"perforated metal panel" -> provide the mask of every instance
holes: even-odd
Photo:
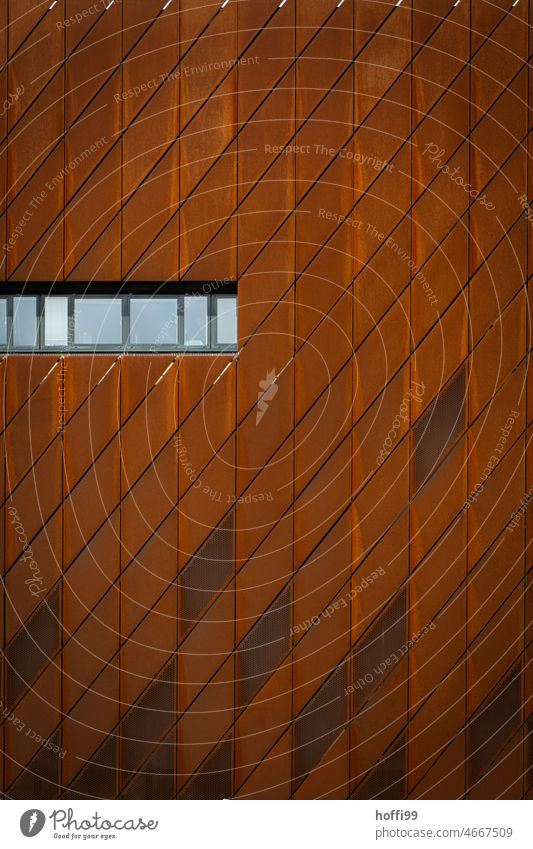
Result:
[[[25,770],[12,785],[7,794],[11,799],[52,799],[58,797],[60,779],[59,768],[60,762],[59,751],[54,751],[54,747],[59,749],[59,733],[56,733],[48,742],[50,746],[43,746],[37,753]]]
[[[496,694],[487,704],[483,705],[471,722],[468,733],[469,776],[470,782],[476,781],[490,766],[503,746],[520,725],[521,687],[521,674],[520,666],[516,666],[511,674],[498,690]]]
[[[41,604],[33,615],[18,633],[6,649],[5,657],[7,662],[6,695],[8,705],[12,706],[27,687],[33,683],[37,676],[60,646],[60,628],[59,615],[60,595],[58,586],[52,592]]]
[[[65,798],[96,798],[109,799],[116,798],[118,741],[116,736],[109,736],[69,788],[64,795]]]
[[[226,582],[232,574],[234,566],[234,511],[231,511],[221,524],[210,536],[206,542],[182,572],[179,579],[180,635],[184,634],[198,618],[213,596]]]
[[[141,771],[136,774],[121,794],[121,798],[128,799],[171,799],[174,794],[174,763],[175,745],[174,734],[167,737],[163,742],[158,745],[152,755],[148,758]]]
[[[290,587],[287,587],[274,602],[252,629],[240,646],[238,653],[238,696],[239,706],[244,706],[251,701],[264,682],[290,648],[291,596]]]
[[[428,410],[413,427],[413,443],[414,455],[413,470],[415,487],[419,487],[423,483],[442,457],[447,447],[463,432],[465,425],[465,371],[463,367],[439,394]]]
[[[175,659],[166,668],[162,674],[128,713],[122,723],[121,733],[122,737],[122,769],[126,771],[133,771],[147,754],[151,747],[159,741],[174,720],[175,666]]]
[[[218,799],[231,798],[232,794],[232,739],[228,738],[221,744],[202,769],[188,784],[179,797],[188,800],[199,799]]]
[[[356,708],[360,707],[374,689],[378,687],[383,678],[400,659],[403,655],[401,649],[406,645],[406,591],[402,590],[395,600],[391,603],[356,650],[354,657],[354,700]]]
[[[405,740],[403,736],[392,751],[381,760],[378,765],[356,791],[353,798],[360,799],[406,799],[406,747]]]
[[[317,764],[324,753],[342,729],[347,719],[347,691],[348,666],[344,660],[322,686],[295,721],[294,751],[294,770],[295,776],[294,785],[295,789]]]

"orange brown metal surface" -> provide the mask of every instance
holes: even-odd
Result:
[[[4,602],[0,607],[1,793],[4,798],[453,798],[531,798],[532,491],[529,270],[533,240],[529,50],[530,4],[412,0],[365,3],[331,0],[233,2],[130,0],[102,3],[8,1],[0,5],[0,284],[78,281],[135,285],[141,281],[238,282],[238,354],[8,355],[0,359],[0,529]],[[497,745],[474,747],[482,727],[498,729]],[[442,399],[455,380],[464,388],[460,407]],[[50,760],[42,756],[48,739],[58,748]],[[459,422],[443,434],[438,416]]]

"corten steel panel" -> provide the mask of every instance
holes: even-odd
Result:
[[[179,199],[179,182],[172,177],[179,168],[179,148],[176,139],[179,133],[179,73],[177,54],[179,50],[179,15],[173,7],[161,13],[132,50],[124,64],[123,99],[124,126],[129,125],[123,139],[123,275],[130,273],[130,279],[151,279],[156,270],[162,278],[170,278],[178,270],[178,218],[175,213]],[[144,178],[146,183],[136,194],[132,194]]]
[[[350,643],[350,612],[348,604],[344,607],[341,602],[344,594],[338,594],[332,598],[332,605],[339,604],[331,615],[320,617],[319,621],[314,623],[294,649],[294,669],[293,676],[294,696],[293,707],[294,715],[298,714],[317,691],[329,675],[341,662],[348,652]]]
[[[166,664],[171,657],[176,645],[176,620],[177,596],[175,584],[171,584],[157,603],[147,612],[139,625],[122,646],[120,653],[120,663],[122,706],[122,712],[135,701]]]
[[[351,559],[351,537],[350,516],[347,512],[327,535],[310,557],[296,573],[294,579],[294,637],[296,642],[302,639],[316,617],[320,617],[328,607],[332,599],[340,593],[342,607],[350,607],[349,582]]]
[[[355,569],[352,576],[349,590],[352,607],[351,624],[353,645],[358,640],[404,583],[408,573],[408,517],[404,513],[397,522],[384,534],[379,542],[366,557],[359,562],[355,561],[356,556],[360,555],[353,546]]]
[[[417,799],[428,799],[432,798],[447,799],[461,799],[465,789],[465,770],[464,766],[465,754],[465,733],[461,732],[455,737],[424,775],[411,792],[410,798]]]
[[[162,526],[167,517],[173,518],[177,526],[177,521],[174,508],[177,500],[177,475],[176,450],[171,441],[161,452],[135,484],[123,493],[121,509],[122,562],[124,566],[137,555],[143,545],[153,536],[162,532]]]
[[[353,324],[354,344],[357,348],[371,332],[386,313],[395,303],[397,297],[405,288],[409,280],[409,270],[407,262],[391,262],[392,248],[402,256],[409,256],[410,229],[408,220],[403,219],[394,231],[384,239],[375,238],[364,257],[368,261],[357,275],[354,282],[354,319]],[[364,234],[367,228],[371,231],[372,225],[371,221],[364,221],[355,210],[352,221],[363,222],[357,229],[355,236],[356,242],[356,255],[359,260],[361,230]]]
[[[178,361],[174,360],[169,366],[154,369],[149,383],[145,387],[145,395],[142,401],[128,418],[123,417],[121,432],[122,472],[122,485],[124,490],[131,487],[155,459],[172,437],[177,427]]]
[[[179,462],[179,489],[181,497],[195,482],[194,475],[201,477],[201,472],[226,441],[235,428],[235,395],[236,367],[235,363],[230,363],[229,367],[180,426],[174,462]],[[202,439],[199,443],[197,433],[202,433]]]
[[[373,477],[353,501],[352,509],[354,534],[353,539],[353,557],[356,562],[365,556],[397,519],[406,511],[409,495],[409,448],[406,438],[386,460]]]
[[[120,499],[120,469],[119,440],[116,436],[104,450],[100,456],[70,492],[65,481],[64,502],[63,506],[64,520],[64,562],[67,567],[87,544],[112,514]],[[88,503],[92,506],[90,510],[84,509]]]
[[[291,719],[292,693],[292,665],[290,659],[275,671],[256,696],[252,703],[238,717],[235,724],[235,752],[236,770],[235,774],[236,786],[240,787],[261,761],[289,724]]]
[[[112,730],[119,718],[119,672],[118,663],[107,665],[67,716],[64,717],[62,725],[63,743],[66,752],[63,762],[63,784],[67,787],[86,761],[90,760],[97,748]]]
[[[416,565],[427,553],[465,507],[467,500],[467,467],[466,463],[467,449],[466,441],[464,437],[449,453],[432,474],[416,495],[411,504],[411,520],[412,524],[410,553],[412,566]]]
[[[19,629],[24,629],[24,624],[50,590],[57,582],[61,574],[61,513],[59,510],[37,535],[31,544],[32,560],[25,558],[24,551],[5,576],[6,607],[5,612],[5,639],[10,640]],[[16,516],[7,512],[7,521],[11,524],[17,525]]]
[[[473,342],[478,342],[519,291],[524,282],[526,254],[527,223],[520,219],[499,242],[472,279],[470,285],[470,318]]]
[[[178,704],[180,712],[186,711],[233,650],[234,644],[233,624],[234,607],[232,584],[221,592],[199,622],[193,628],[181,645],[178,662]]]
[[[349,787],[349,731],[343,731],[295,793],[293,799],[347,799]]]
[[[260,552],[263,557],[269,551],[274,551],[277,545],[292,548],[293,531],[291,510],[293,498],[291,480],[293,465],[292,434],[271,460],[255,478],[248,488],[237,499],[236,511],[238,532],[236,536],[236,562],[239,569],[253,553]],[[271,533],[281,538],[284,542],[266,541]]]
[[[16,707],[16,715],[26,729],[30,728],[35,731],[35,735],[20,733],[19,727],[9,721],[5,726],[5,773],[6,789],[21,772],[40,746],[39,737],[47,740],[57,726],[61,716],[61,670],[58,664],[52,660],[36,683],[26,693]]]
[[[525,319],[526,293],[521,290],[503,311],[494,324],[481,339],[474,349],[471,359],[470,418],[474,418],[495,393],[500,384],[518,364],[526,354],[525,341],[526,326]]]
[[[76,701],[83,695],[118,649],[119,641],[118,631],[119,621],[119,589],[115,587],[103,597],[93,610],[89,613],[81,626],[73,635],[64,634],[65,641],[62,654],[63,666],[63,712],[68,713]]]
[[[531,420],[526,354],[529,313],[523,289],[532,235],[522,199],[527,190],[528,4],[433,0],[352,4],[326,0],[227,4],[130,0],[86,11],[82,0],[55,4],[11,1],[0,9],[0,66],[9,50],[13,62],[0,72],[0,190],[1,276],[20,280],[239,280],[239,356],[68,356],[7,357],[5,407],[7,456],[2,461],[3,560],[7,575],[3,641],[24,630],[41,597],[27,590],[26,536],[47,593],[61,580],[62,652],[20,697],[22,721],[46,736],[61,732],[61,784],[67,788],[89,760],[125,769],[101,794],[151,794],[149,772],[169,763],[166,747],[146,741],[134,768],[117,754],[128,752],[126,712],[150,698],[151,685],[171,661],[177,711],[158,739],[170,741],[174,776],[157,784],[165,795],[198,789],[217,751],[231,754],[231,794],[240,798],[341,798],[365,793],[364,778],[386,774],[379,760],[406,739],[406,793],[411,798],[516,797],[527,791],[521,729],[474,785],[465,785],[470,719],[525,653],[531,594],[525,577],[531,508],[521,506],[531,483],[525,422]],[[297,779],[295,719],[345,657],[355,682],[358,646],[406,585],[408,594],[407,638],[417,637],[407,656],[378,673],[368,702],[352,687],[348,727],[330,741],[308,776]],[[468,388],[467,422],[424,485],[418,484],[414,425],[461,368]],[[291,593],[288,642],[246,707],[239,706],[237,654],[283,592]],[[229,572],[188,627],[181,622],[184,587],[204,542],[230,518],[236,529]],[[39,746],[7,724],[3,733],[7,785],[39,764]],[[16,508],[21,526],[11,521],[7,506]]]
[[[291,765],[292,743],[292,729],[289,729],[258,765],[236,794],[236,798],[249,799],[288,799],[291,792]]]
[[[405,658],[383,679],[374,695],[357,714],[352,710],[353,721],[351,725],[351,761],[350,772],[352,789],[360,783],[369,769],[370,770],[403,728],[407,717],[408,681],[408,665]]]
[[[198,550],[201,545],[228,512],[234,502],[235,490],[235,438],[233,434],[218,453],[213,458],[202,473],[202,487],[190,488],[178,504],[179,519],[178,530],[180,544],[178,556],[180,569]]]
[[[104,373],[82,403],[75,409],[78,399],[74,397],[67,378],[65,390],[65,404],[67,415],[70,409],[71,415],[64,429],[64,449],[65,483],[68,488],[74,487],[117,433],[119,426],[119,368],[112,360],[109,371]],[[67,358],[65,372],[69,369],[69,362]]]
[[[410,723],[409,752],[410,756],[409,787],[415,798],[420,792],[418,786],[419,782],[427,785],[431,775],[441,760],[449,763],[447,753],[453,745],[454,738],[459,734],[465,723],[465,703],[464,696],[465,674],[465,664],[462,660],[442,679],[423,704],[416,703],[417,711]],[[451,783],[455,791],[453,798],[460,798],[464,790],[464,766],[460,774],[454,773]],[[464,764],[464,750],[460,750],[452,758],[451,763]],[[450,765],[450,772],[454,772]]]
[[[197,770],[201,763],[225,734],[233,721],[234,713],[234,658],[230,657],[204,688],[189,708],[180,718],[178,724],[178,764],[180,764],[180,772],[178,776],[178,783],[183,785],[190,775]]]
[[[122,608],[121,619],[123,632],[127,637],[164,592],[169,584],[174,581],[177,573],[177,523],[175,514],[171,514],[154,532],[122,573],[121,580],[121,594]]]
[[[119,576],[119,537],[118,515],[117,511],[99,530],[65,572],[63,583],[63,624],[66,634],[71,635],[103,596],[108,592]]]

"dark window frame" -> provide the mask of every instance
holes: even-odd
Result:
[[[122,285],[82,284],[26,284],[22,287],[5,284],[0,292],[0,300],[7,299],[7,345],[0,344],[0,354],[48,354],[150,353],[154,354],[183,353],[199,354],[214,353],[235,353],[238,348],[238,333],[234,344],[217,343],[216,303],[218,299],[233,298],[238,306],[236,284],[223,281],[185,286],[181,284],[137,284],[126,289]],[[122,344],[101,343],[74,344],[76,298],[121,300]],[[178,342],[133,344],[129,340],[131,329],[131,302],[136,299],[148,300],[152,298],[176,299]],[[37,338],[35,346],[14,346],[13,341],[13,326],[14,299],[18,297],[36,297]],[[184,340],[184,298],[193,296],[207,298],[207,344],[203,346],[185,345]],[[45,307],[46,299],[54,296],[67,297],[67,345],[45,345]]]

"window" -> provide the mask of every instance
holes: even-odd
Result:
[[[36,346],[37,342],[37,297],[13,297],[13,323],[12,327],[13,341],[13,346],[17,348],[32,348]]]
[[[57,346],[62,347],[68,345],[68,298],[64,297],[45,297],[44,316],[44,343],[46,347],[52,347]]]
[[[5,346],[7,343],[7,303],[6,299],[2,299],[4,300],[0,300],[0,346]]]
[[[122,305],[120,299],[95,298],[90,296],[75,298],[74,309],[74,344],[95,346],[108,345],[113,346],[122,344]]]
[[[208,328],[208,321],[207,298],[191,297],[184,297],[184,342],[185,346],[204,347],[207,345]]]
[[[154,298],[150,299],[133,297],[130,303],[130,345],[167,345],[176,346],[178,342],[178,322],[177,299],[161,298]]]
[[[151,295],[119,294],[112,296],[80,292],[79,294],[19,294],[0,297],[0,351],[133,351],[193,351],[202,353],[212,351],[235,351],[237,346],[237,296],[232,294],[207,294],[199,293],[179,295],[155,294]]]
[[[236,297],[215,297],[216,345],[234,345],[237,338],[237,308]]]

